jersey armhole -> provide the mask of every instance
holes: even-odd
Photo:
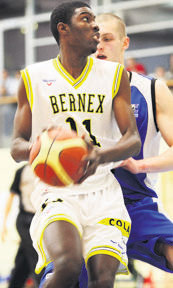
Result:
[[[152,79],[151,82],[151,90],[152,104],[153,113],[154,121],[157,133],[159,130],[156,119],[156,107],[155,92],[155,83],[157,79]]]
[[[127,71],[129,72],[129,82],[131,83],[132,76],[132,72],[131,71]]]

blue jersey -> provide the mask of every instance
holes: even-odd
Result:
[[[159,151],[160,134],[158,130],[156,121],[155,94],[155,79],[150,77],[146,76],[133,72],[130,73],[131,97],[131,101],[138,129],[141,139],[142,144],[140,152],[138,156],[134,157],[134,159],[141,159],[151,157],[158,155]],[[122,168],[118,168],[113,171],[116,178],[119,182],[122,188],[123,193],[126,204],[130,200],[137,200],[142,199],[146,196],[154,197],[158,197],[154,189],[156,183],[157,177],[157,173],[146,173],[134,174]]]

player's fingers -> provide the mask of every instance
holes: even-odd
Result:
[[[124,167],[126,164],[126,160],[122,161],[118,167]]]
[[[88,172],[84,173],[84,175],[78,180],[78,184],[80,184],[85,181],[88,177],[92,175],[93,173],[92,174],[87,171]]]
[[[98,166],[97,162],[99,162],[95,159],[90,160],[92,159],[88,160],[86,164],[85,169],[83,172],[83,176],[79,179],[78,184],[80,184],[90,176],[94,174]]]
[[[92,151],[94,147],[92,143],[87,139],[82,137],[85,142],[87,146],[88,152],[91,152]]]

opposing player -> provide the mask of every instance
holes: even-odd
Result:
[[[130,219],[124,205],[122,193],[119,184],[110,171],[117,161],[136,155],[140,149],[140,140],[130,102],[130,87],[127,75],[121,64],[101,61],[87,56],[97,51],[96,50],[99,39],[99,29],[95,21],[95,17],[89,6],[83,2],[75,1],[62,4],[54,9],[51,15],[51,29],[60,49],[59,57],[44,62],[31,65],[23,70],[18,93],[18,106],[14,123],[14,130],[11,154],[16,161],[28,160],[32,143],[45,127],[58,124],[86,133],[95,145],[87,159],[88,165],[85,175],[81,180],[81,184],[63,188],[54,188],[39,182],[33,195],[34,203],[37,210],[31,225],[31,236],[39,257],[36,269],[38,273],[49,261],[54,261],[55,269],[45,283],[44,287],[72,287],[76,285],[84,257],[87,265],[90,287],[113,287],[116,273],[127,273],[126,244],[130,230]],[[121,132],[121,136],[117,133],[118,127]]]
[[[166,216],[161,208],[157,194],[155,190],[156,176],[155,172],[161,172],[173,170],[173,136],[172,132],[173,126],[173,97],[170,91],[164,82],[150,78],[134,72],[128,72],[131,89],[131,101],[142,143],[141,151],[138,156],[124,161],[120,168],[114,170],[114,175],[119,182],[122,188],[126,206],[132,221],[132,228],[128,244],[128,256],[131,258],[142,260],[168,272],[173,272],[173,222]],[[97,16],[96,20],[100,28],[100,42],[97,47],[96,58],[119,62],[124,65],[124,53],[129,45],[129,39],[126,34],[125,24],[122,19],[112,14],[104,14]],[[159,155],[159,142],[161,135],[169,147],[165,152]]]

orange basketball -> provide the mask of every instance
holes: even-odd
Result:
[[[39,136],[38,136],[36,141],[33,145],[30,153],[29,162],[33,170],[38,177],[44,182],[50,185],[57,186],[66,186],[77,183],[80,178],[82,177],[86,167],[86,162],[81,162],[84,156],[88,155],[88,150],[86,142],[80,137],[79,137],[75,131],[67,130],[61,127],[56,127],[45,131]]]

